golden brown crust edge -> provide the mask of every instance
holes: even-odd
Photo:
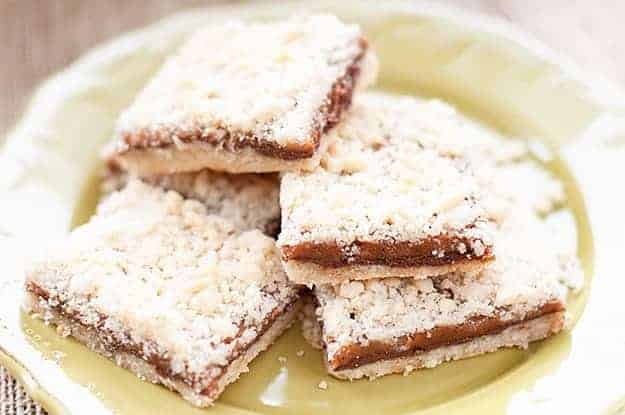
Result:
[[[316,264],[297,261],[282,261],[289,280],[299,284],[307,285],[322,284],[338,284],[352,280],[362,280],[384,278],[411,278],[418,279],[433,278],[453,272],[460,272],[473,273],[481,270],[491,261],[490,260],[480,260],[462,261],[447,265],[431,266],[399,267],[394,267],[382,265],[353,265],[341,267],[324,267]]]

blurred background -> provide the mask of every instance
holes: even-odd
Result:
[[[69,64],[91,47],[119,34],[142,26],[180,9],[217,4],[225,1],[174,0],[0,0],[0,111],[0,141],[19,116],[35,87],[44,79]],[[623,19],[625,15],[625,0],[439,0],[440,3],[452,4],[462,8],[491,15],[513,23],[560,53],[568,56],[588,72],[600,74],[615,82],[625,84],[625,48]],[[39,414],[44,413],[0,366],[0,415]]]
[[[215,4],[225,1],[176,0],[0,0],[0,55],[2,59],[0,66],[0,138],[10,128],[23,108],[34,87],[44,79],[73,61],[91,47],[125,31],[140,27],[180,9]],[[438,0],[439,3],[453,4],[465,9],[485,13],[514,23],[560,53],[567,54],[586,70],[602,74],[615,81],[625,84],[625,49],[623,21],[625,17],[625,0]]]

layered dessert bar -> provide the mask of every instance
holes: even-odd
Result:
[[[228,220],[208,214],[205,205],[193,200],[186,200],[176,192],[166,191],[132,179],[121,191],[113,193],[100,204],[94,217],[86,224],[74,230],[47,258],[31,266],[26,275],[26,308],[37,316],[56,326],[60,335],[71,336],[143,378],[178,392],[187,400],[197,406],[208,406],[247,369],[249,363],[272,343],[293,321],[299,309],[299,289],[287,281],[273,240],[257,230],[240,232]]]
[[[505,223],[496,237],[496,260],[477,273],[451,273],[435,279],[421,279],[395,278],[345,282],[335,286],[326,285],[315,287],[316,313],[309,312],[305,335],[313,344],[324,349],[327,369],[333,376],[344,379],[373,378],[392,373],[407,373],[415,369],[435,366],[446,361],[460,359],[494,351],[502,347],[527,347],[528,343],[550,336],[562,330],[565,320],[567,281],[580,281],[581,270],[574,250],[567,244],[552,244],[549,227],[526,211],[515,214],[514,224]]]
[[[288,172],[283,174],[280,193],[282,216],[282,231],[278,240],[289,279],[303,284],[338,283],[348,280],[391,277],[423,278],[455,271],[481,270],[493,257],[491,213],[483,202],[483,190],[472,161],[470,128],[464,125],[459,117],[449,113],[449,107],[438,102],[366,92],[357,97],[345,120],[330,133],[331,143],[319,166],[311,172]]]
[[[258,229],[267,235],[274,237],[278,235],[280,228],[279,181],[276,174],[234,174],[215,172],[207,169],[196,172],[168,174],[142,178],[143,182],[169,190],[174,190],[185,198],[197,200],[205,206],[208,214],[213,214],[229,220],[234,227],[240,230]],[[104,195],[123,189],[132,176],[111,165],[106,171],[104,175],[101,188]]]
[[[345,24],[330,15],[296,16],[286,21],[263,23],[233,21],[203,28],[191,37],[152,80],[120,118],[116,130],[114,144],[108,149],[109,157],[131,172],[140,175],[166,174],[207,168],[234,173],[279,171],[315,167],[326,144],[325,133],[340,120],[343,113],[350,105],[354,91],[372,83],[376,78],[377,62],[358,26]]]

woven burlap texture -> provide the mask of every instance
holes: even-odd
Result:
[[[44,415],[47,413],[27,395],[25,391],[19,383],[9,375],[9,373],[2,367],[0,367],[0,415]]]

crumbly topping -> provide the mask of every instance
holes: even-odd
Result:
[[[260,141],[269,141],[285,147],[295,144],[310,144],[316,116],[336,80],[344,75],[347,68],[363,55],[362,33],[358,26],[345,24],[330,15],[296,16],[286,21],[267,23],[256,23],[233,21],[207,27],[194,34],[174,57],[170,59],[119,120],[118,135],[135,132],[142,129],[155,130],[180,131],[202,128],[205,135],[226,131],[247,132]],[[174,133],[171,139],[174,144],[183,146]]]
[[[491,191],[486,197],[489,202],[495,202],[494,198],[500,198],[499,203],[503,203],[508,207],[520,204],[526,205],[539,214],[548,214],[565,200],[565,195],[562,183],[545,170],[535,161],[525,159],[509,163],[504,163],[491,168],[485,168],[483,177],[485,186]],[[497,207],[491,205],[489,210],[494,216],[494,220],[500,218],[501,212],[497,214]]]
[[[327,390],[328,386],[328,383],[325,381],[323,380],[319,382],[318,387],[319,389],[323,390]]]
[[[65,242],[56,247],[47,259],[36,264],[28,273],[27,280],[49,293],[49,300],[41,305],[45,308],[63,307],[63,312],[84,324],[114,333],[115,340],[131,347],[143,346],[142,355],[169,359],[173,374],[185,374],[201,380],[203,376],[214,376],[228,361],[233,352],[251,343],[260,334],[258,330],[273,312],[279,312],[297,297],[297,289],[287,281],[279,260],[274,241],[257,230],[240,232],[227,220],[207,213],[206,207],[197,201],[184,200],[178,193],[157,188],[132,179],[123,190],[113,194],[102,202],[90,222],[74,230]]]
[[[471,162],[472,135],[480,136],[448,106],[437,101],[420,101],[414,98],[367,93],[357,97],[345,121],[335,128],[331,134],[331,144],[319,167],[312,172],[292,172],[283,174],[281,189],[281,201],[283,225],[279,243],[282,247],[308,242],[335,242],[346,247],[356,241],[418,241],[441,235],[466,237],[475,241],[474,246],[464,247],[465,251],[470,247],[478,257],[491,243],[490,215],[483,204],[480,183]]]
[[[562,183],[540,165],[533,157],[526,140],[517,140],[504,137],[472,120],[463,117],[448,106],[447,111],[451,118],[456,118],[456,122],[465,126],[462,143],[459,143],[455,150],[459,154],[463,154],[470,162],[482,192],[481,200],[492,221],[501,222],[511,208],[522,206],[542,215],[547,214],[564,202],[565,194]],[[436,101],[432,104],[439,107],[446,105]]]
[[[309,242],[336,242],[343,247],[343,254],[348,255],[354,241],[415,241],[440,235],[473,237],[471,245],[459,244],[456,248],[459,253],[480,256],[492,243],[492,223],[502,222],[514,206],[521,204],[541,213],[547,213],[564,200],[563,185],[530,159],[526,143],[516,140],[506,139],[457,113],[452,107],[437,100],[422,101],[414,98],[367,93],[359,96],[345,121],[331,133],[332,143],[316,171],[285,173],[281,184],[282,230],[279,240],[279,246],[289,246]],[[441,251],[432,255],[445,255]]]
[[[575,218],[570,210],[559,210],[548,215],[545,219],[545,224],[548,228],[549,234],[553,241],[553,245],[557,259],[565,270],[561,275],[560,282],[566,286],[572,291],[577,292],[583,288],[584,282],[584,273],[578,257],[572,258],[571,253],[577,251],[578,236]]]
[[[280,223],[279,190],[278,176],[271,174],[244,174],[234,175],[206,170],[193,173],[182,173],[144,178],[144,182],[169,190],[174,190],[186,198],[197,200],[205,206],[208,214],[212,214],[228,219],[238,230],[245,230],[258,229],[271,236],[276,236]],[[101,187],[105,194],[122,189],[128,181],[127,174],[116,171],[111,171],[106,176]]]
[[[369,341],[378,340],[389,344],[395,338],[420,332],[427,332],[435,327],[459,325],[476,316],[497,317],[503,320],[522,319],[530,312],[549,302],[565,300],[567,289],[561,282],[564,275],[574,270],[581,272],[575,250],[568,246],[554,246],[550,228],[536,216],[526,210],[518,210],[513,217],[502,225],[496,236],[495,245],[496,260],[474,275],[453,273],[442,278],[420,280],[395,278],[348,282],[335,286],[319,286],[314,290],[320,305],[316,312],[323,327],[323,338],[330,359],[341,347],[352,344],[365,344]]]

